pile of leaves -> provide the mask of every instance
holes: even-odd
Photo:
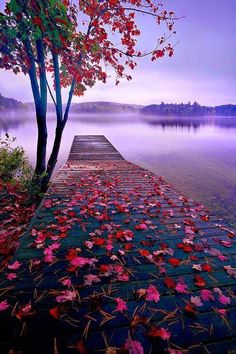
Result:
[[[7,182],[0,179],[0,220],[1,224],[0,235],[0,265],[1,269],[5,267],[6,263],[11,259],[19,243],[20,238],[26,229],[26,228],[34,213],[36,206],[36,204],[29,201],[29,197],[27,191],[23,189],[20,183],[14,182]]]

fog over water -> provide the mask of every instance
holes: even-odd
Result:
[[[57,169],[66,161],[74,135],[100,134],[105,135],[126,159],[149,169],[164,178],[182,192],[207,205],[219,216],[228,220],[236,225],[236,117],[160,117],[121,115],[85,115],[81,116],[71,115],[64,132],[58,165]],[[36,122],[32,115],[27,113],[27,117],[23,112],[20,117],[13,114],[4,113],[0,117],[0,133],[8,132],[12,136],[17,137],[17,142],[24,147],[31,162],[35,163],[36,145]],[[54,117],[49,117],[48,123],[49,137],[48,147],[49,151],[52,144],[55,126]]]

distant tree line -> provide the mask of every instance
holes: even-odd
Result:
[[[12,98],[7,98],[3,96],[0,93],[0,110],[9,109],[9,110],[14,109],[24,108],[25,107],[24,104]]]
[[[179,104],[166,104],[163,102],[158,105],[155,104],[147,106],[141,109],[141,113],[146,114],[166,116],[202,116],[209,115],[232,116],[236,116],[236,105],[231,104],[212,107],[205,106],[201,106],[199,103],[195,102],[192,105],[190,102],[186,104],[183,103]]]
[[[143,107],[138,105],[128,104],[123,104],[111,102],[87,102],[83,103],[74,103],[70,112],[74,113],[137,113],[154,115],[167,116],[212,116],[216,115],[223,116],[236,116],[236,105],[231,104],[212,107],[202,106],[195,101],[192,105],[190,102],[186,104],[183,103],[179,104],[166,104],[163,102],[158,105],[155,104]],[[34,109],[34,103],[23,103],[16,100],[12,98],[6,98],[0,94],[0,111],[7,110],[12,110],[23,109],[25,110]],[[48,105],[48,111],[54,111],[54,106],[51,102]]]

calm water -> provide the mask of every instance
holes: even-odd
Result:
[[[236,225],[236,118],[223,117],[207,118],[165,118],[155,119],[130,116],[116,117],[84,116],[80,118],[72,116],[65,129],[58,167],[66,161],[74,134],[104,134],[127,160],[141,165],[162,176],[184,193],[206,204],[220,216],[227,219]],[[16,136],[19,143],[25,148],[30,160],[34,163],[36,146],[36,125],[33,119],[20,119],[13,116],[8,120],[6,116],[0,118],[0,129],[2,133],[6,131],[11,135]],[[54,122],[52,118],[49,122],[49,146],[52,140],[54,128]]]

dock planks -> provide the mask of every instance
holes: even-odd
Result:
[[[236,252],[235,233],[227,223],[212,216],[204,206],[184,196],[160,177],[138,166],[126,161],[105,137],[93,136],[75,136],[67,162],[57,174],[20,244],[11,265],[20,262],[19,269],[7,269],[1,281],[0,302],[6,299],[10,305],[6,310],[0,312],[0,353],[38,353],[43,354],[104,353],[108,354],[123,353],[140,354],[155,353],[233,353],[236,349]],[[15,274],[16,278],[9,281],[9,274]]]

